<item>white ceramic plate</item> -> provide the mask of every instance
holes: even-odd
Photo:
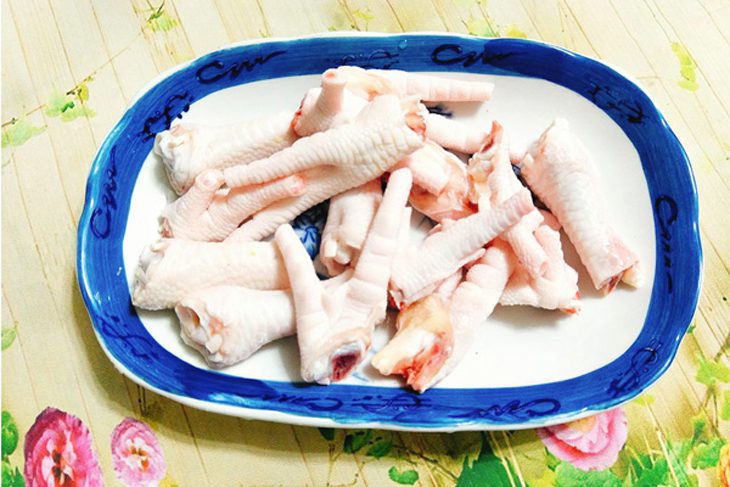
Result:
[[[240,45],[204,56],[158,79],[136,101],[101,147],[89,179],[86,208],[79,227],[79,278],[100,342],[118,369],[142,385],[196,407],[239,416],[311,425],[443,430],[528,427],[563,421],[608,408],[633,397],[659,377],[669,364],[694,312],[699,288],[701,253],[697,236],[697,205],[692,176],[684,151],[643,90],[608,66],[548,45],[528,41],[422,34],[391,36],[326,36]],[[492,81],[496,87],[493,99],[484,104],[453,104],[442,107],[465,124],[484,125],[496,118],[508,129],[512,140],[523,145],[535,139],[555,117],[566,118],[593,155],[612,224],[640,256],[647,284],[636,291],[621,286],[606,298],[598,295],[566,239],[562,239],[569,263],[579,271],[583,308],[578,316],[521,307],[498,308],[479,333],[470,353],[449,377],[422,396],[405,391],[397,380],[379,377],[366,360],[346,381],[327,387],[299,384],[297,341],[292,338],[273,343],[242,363],[219,372],[210,370],[197,352],[183,344],[173,312],[144,312],[130,307],[129,287],[141,249],[158,237],[158,214],[173,196],[157,156],[151,153],[153,134],[166,128],[178,116],[186,121],[220,123],[252,119],[281,110],[296,108],[306,90],[319,84],[317,73],[341,64],[431,72],[439,76]],[[305,235],[315,236],[325,214],[319,208],[296,222]],[[392,328],[384,325],[376,331],[372,354],[386,343]],[[414,227],[426,224],[417,218]]]

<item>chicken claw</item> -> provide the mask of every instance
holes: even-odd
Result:
[[[227,284],[267,290],[284,289],[289,288],[289,282],[281,256],[272,242],[201,242],[178,239],[162,239],[147,247],[141,254],[133,285],[132,296],[133,304],[141,308],[153,310],[171,308],[182,299],[194,292],[208,287]]]
[[[365,69],[354,66],[341,66],[335,69],[345,75],[347,80],[346,84],[347,88],[359,95],[369,99],[382,94],[395,94],[401,96],[409,96],[413,95],[424,101],[453,101],[457,102],[478,101],[485,101],[491,98],[494,87],[493,83],[485,82],[466,81],[394,70]]]
[[[426,113],[424,116],[426,128],[426,137],[446,149],[467,154],[473,154],[481,150],[489,136],[489,132],[482,129],[478,129],[470,125],[464,124],[435,113]]]
[[[509,152],[509,144],[507,135],[500,124],[493,122],[490,136],[482,149],[470,159],[468,171],[471,183],[470,201],[489,207],[502,202],[515,193],[524,188],[517,178],[512,169]],[[520,220],[518,224],[505,231],[504,239],[508,241],[514,252],[529,275],[535,278],[544,274],[547,264],[547,255],[536,239],[533,233],[544,219],[538,210],[533,206],[530,212]]]
[[[382,197],[380,179],[376,179],[359,187],[351,189],[330,199],[327,221],[322,233],[321,244],[319,256],[320,260],[325,266],[330,276],[342,273],[348,265],[354,264],[358,256]]]
[[[384,319],[387,302],[387,285],[401,227],[409,224],[404,218],[404,210],[411,184],[411,176],[409,170],[400,170],[392,173],[381,204],[377,211],[359,259],[349,280],[334,291],[326,290],[317,277],[311,260],[289,225],[283,225],[276,231],[275,240],[281,251],[291,283],[297,322],[297,331],[301,362],[301,374],[304,381],[325,384],[345,378],[362,359],[371,345],[373,327]]]
[[[429,235],[417,249],[409,250],[398,257],[393,266],[391,282],[391,294],[398,307],[409,304],[432,293],[439,282],[451,275],[465,264],[481,256],[485,245],[515,223],[532,209],[531,197],[527,189],[522,189],[504,202],[492,209],[482,209],[478,213],[451,223],[443,231]]]
[[[357,115],[368,102],[346,89],[346,77],[334,69],[328,69],[322,76],[321,88],[314,88],[308,91],[302,101],[299,109],[292,120],[292,128],[298,136],[307,136],[346,124],[354,120]]]
[[[582,262],[586,267],[595,287],[607,293],[611,291],[625,273],[638,263],[638,257],[623,241],[607,222],[602,198],[597,183],[597,177],[588,152],[580,141],[569,129],[568,121],[557,118],[530,148],[522,163],[522,174],[528,185],[550,209],[562,226],[575,248]],[[630,273],[631,282],[637,282],[635,273]]]
[[[408,385],[418,392],[423,392],[445,377],[458,365],[470,348],[476,330],[493,311],[512,271],[512,263],[508,257],[509,247],[498,239],[486,251],[484,255],[470,268],[466,275],[450,296],[431,295],[416,302],[401,310],[397,319],[398,332],[390,342],[376,354],[371,364],[384,375],[400,374],[405,378]]]
[[[254,121],[220,126],[209,126],[191,123],[180,123],[165,131],[158,133],[155,138],[154,152],[162,158],[171,185],[178,194],[182,194],[191,186],[198,175],[208,169],[221,169],[262,159],[291,145],[297,137],[290,128],[291,112],[283,112],[266,118]]]
[[[290,147],[264,160],[224,170],[224,177],[229,187],[259,184],[298,173],[307,181],[307,191],[300,196],[281,200],[258,213],[231,235],[229,239],[258,240],[272,234],[279,225],[290,221],[311,207],[335,195],[377,178],[403,158],[423,146],[421,119],[417,112],[417,103],[408,100],[402,101],[393,96],[382,96],[367,105],[353,123],[300,139]],[[401,103],[408,105],[405,114]]]
[[[559,232],[545,224],[541,224],[534,233],[539,244],[545,251],[547,258],[545,271],[542,275],[537,277],[531,276],[524,266],[517,264],[500,299],[500,305],[527,305],[547,309],[560,309],[568,313],[577,313],[580,309],[579,292],[577,284],[578,278],[577,272],[565,262]]]
[[[199,175],[190,189],[163,211],[163,236],[206,241],[222,241],[227,237],[246,219],[257,212],[279,200],[302,195],[306,187],[304,179],[298,175],[290,176],[264,184],[234,188],[220,189],[224,181],[222,171],[210,170]]]

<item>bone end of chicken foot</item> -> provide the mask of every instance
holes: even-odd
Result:
[[[425,391],[439,372],[449,356],[453,345],[453,331],[447,305],[438,297],[429,296],[406,307],[398,315],[397,332],[390,342],[373,357],[371,365],[384,375],[402,375],[409,386],[419,393]]]
[[[266,291],[250,289],[244,287],[223,285],[210,287],[193,293],[184,298],[174,308],[181,325],[181,338],[189,345],[198,350],[210,366],[218,368],[234,364],[246,359],[264,345],[280,338],[296,333],[292,300],[290,291]]]
[[[154,151],[161,158],[166,170],[170,184],[178,195],[184,193],[192,185],[193,176],[199,172],[199,168],[193,167],[196,160],[192,157],[195,149],[194,145],[196,126],[189,124],[178,124],[168,130],[158,133],[155,138]]]
[[[151,277],[154,273],[154,268],[163,258],[165,249],[170,245],[168,240],[163,239],[145,247],[140,256],[137,269],[136,268],[132,296],[132,303],[136,306],[145,308],[147,304],[145,293],[147,284],[151,279]]]
[[[365,356],[369,347],[370,339],[363,334],[362,330],[358,330],[353,334],[351,329],[346,337],[350,340],[320,357],[308,367],[307,375],[303,375],[304,380],[325,385],[343,380],[348,377],[353,370],[357,367]],[[340,342],[343,340],[336,340]]]

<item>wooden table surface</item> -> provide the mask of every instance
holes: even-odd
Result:
[[[719,471],[730,474],[730,447],[722,448],[730,432],[729,343],[730,190],[730,3],[726,0],[591,0],[426,0],[166,0],[2,0],[2,290],[2,395],[3,421],[3,477],[7,466],[23,468],[24,434],[48,405],[80,419],[89,431],[107,485],[119,485],[110,444],[111,431],[127,416],[143,421],[153,429],[166,459],[165,485],[396,485],[395,480],[418,485],[449,485],[459,480],[477,485],[601,485],[720,484]],[[116,371],[97,344],[77,286],[75,271],[76,227],[83,208],[86,177],[95,151],[137,91],[159,72],[229,43],[271,36],[295,36],[331,30],[354,30],[379,32],[442,31],[540,39],[613,63],[639,79],[656,101],[688,152],[699,190],[705,278],[698,311],[669,372],[643,396],[622,407],[628,418],[628,441],[611,469],[587,474],[548,454],[536,432],[431,434],[323,430],[233,418],[191,409],[141,389]],[[12,447],[13,421],[20,435],[17,449]]]

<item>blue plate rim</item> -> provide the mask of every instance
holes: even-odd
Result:
[[[95,333],[104,351],[118,369],[137,383],[168,397],[197,408],[251,418],[318,426],[363,427],[439,431],[478,429],[510,429],[554,424],[608,409],[631,399],[655,382],[671,364],[696,308],[702,281],[702,252],[698,229],[699,213],[696,184],[689,159],[680,142],[647,92],[633,79],[607,63],[540,41],[509,39],[491,39],[440,33],[380,34],[366,33],[330,33],[296,38],[255,40],[232,45],[205,55],[166,71],[146,85],[101,145],[92,165],[87,183],[84,210],[79,222],[77,256],[77,274],[84,301],[91,317]],[[130,114],[154,89],[180,72],[246,48],[260,50],[321,40],[328,42],[348,39],[389,44],[442,42],[441,46],[453,46],[439,52],[457,56],[440,58],[448,65],[471,62],[471,58],[464,58],[462,47],[484,46],[483,54],[490,54],[495,46],[507,46],[565,56],[573,62],[613,73],[637,98],[635,107],[622,107],[611,94],[608,85],[593,95],[593,102],[624,128],[621,119],[653,118],[675,154],[673,170],[679,170],[681,183],[674,182],[674,187],[691,206],[682,208],[680,228],[677,198],[671,195],[652,195],[657,239],[657,269],[651,303],[665,270],[669,290],[681,283],[684,294],[681,322],[673,325],[674,334],[663,342],[640,343],[644,330],[628,350],[616,360],[578,379],[604,371],[633,351],[626,370],[613,375],[617,393],[600,401],[586,401],[578,407],[552,409],[550,403],[518,400],[485,406],[445,419],[440,416],[444,411],[435,409],[428,415],[429,404],[419,399],[429,394],[418,396],[404,392],[380,403],[376,400],[355,409],[363,414],[348,413],[344,416],[333,414],[324,403],[307,402],[306,397],[291,393],[291,388],[282,393],[253,397],[238,393],[229,398],[226,393],[202,399],[175,392],[174,387],[161,387],[127,366],[130,362],[120,359],[114,340],[136,340],[132,335],[122,338],[94,294],[95,270],[88,265],[86,252],[95,236],[92,230],[92,220],[110,209],[108,198],[116,205],[109,182],[116,184],[115,145],[128,127]],[[666,259],[674,258],[671,264],[687,263],[671,244],[678,238],[689,247],[682,250],[693,257],[689,282],[673,280],[668,270],[660,268],[660,256]],[[529,389],[555,387],[574,380],[522,387],[491,389],[458,389],[463,392],[486,391],[507,391],[517,397]],[[328,388],[352,397],[348,390],[364,386],[335,385]],[[292,384],[269,381],[254,381],[275,388]],[[501,69],[498,57],[491,61],[490,68]],[[232,377],[212,371],[204,371],[215,376]],[[385,388],[363,387],[378,392]],[[669,244],[671,251],[661,252]],[[361,396],[368,392],[355,390]],[[115,174],[110,177],[110,166]]]

